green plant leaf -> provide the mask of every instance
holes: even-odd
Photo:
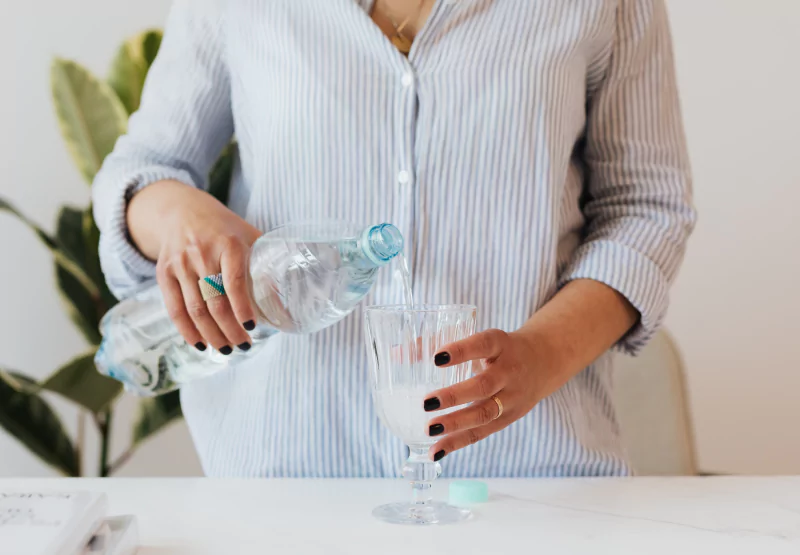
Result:
[[[235,158],[238,154],[238,148],[236,143],[230,143],[224,150],[210,172],[208,181],[209,185],[208,192],[223,204],[227,205],[229,198],[230,187],[233,174],[234,162]]]
[[[90,292],[94,295],[99,295],[100,293],[97,286],[84,271],[81,266],[63,247],[58,240],[47,233],[20,212],[12,205],[6,201],[0,198],[0,211],[7,211],[16,217],[23,223],[32,229],[40,240],[51,252],[59,266],[68,272],[76,278],[86,290]]]
[[[56,279],[60,296],[70,319],[79,330],[89,344],[96,346],[100,344],[102,337],[99,330],[99,317],[97,302],[75,278],[56,264]]]
[[[152,29],[140,35],[143,48],[144,57],[148,70],[155,60],[161,45],[163,36],[163,32],[158,29]]]
[[[143,63],[143,59],[135,43],[128,41],[121,45],[112,63],[108,78],[108,83],[118,96],[128,114],[134,113],[139,107],[146,74],[147,70]]]
[[[99,249],[100,232],[93,217],[92,207],[91,206],[83,213],[83,241],[85,268],[87,274],[98,286],[100,290],[101,299],[103,303],[99,316],[101,317],[111,308],[119,302],[109,290],[100,264]]]
[[[16,390],[25,392],[38,394],[42,387],[33,379],[23,374],[17,372],[5,371],[0,368],[0,379],[3,379]]]
[[[102,273],[97,277],[90,275],[100,270],[89,270],[88,254],[93,248],[96,256],[96,245],[92,246],[86,245],[86,240],[84,228],[85,212],[71,207],[63,206],[58,214],[57,233],[58,240],[66,252],[79,263],[89,277],[97,284],[95,292],[89,291],[77,278],[56,264],[56,278],[62,298],[65,302],[70,318],[81,331],[89,343],[93,345],[99,345],[101,338],[99,331],[99,321],[107,309],[99,292],[104,285]]]
[[[122,383],[102,375],[96,369],[94,363],[95,350],[74,359],[56,371],[42,384],[42,388],[59,394],[85,408],[95,414],[107,409],[122,391]]]
[[[62,248],[75,260],[83,266],[84,243],[83,238],[83,215],[80,210],[69,206],[62,206],[57,217],[56,236]]]
[[[105,83],[96,79],[88,70],[74,62],[56,58],[51,65],[51,88],[61,131],[69,150],[81,173],[87,182],[91,183],[105,158],[113,149],[117,139],[126,131],[128,116],[124,106],[112,88]]]
[[[7,375],[18,376],[18,373],[4,372],[0,374],[0,424],[3,428],[43,461],[68,476],[79,476],[79,469],[77,453],[56,414],[47,402],[38,395],[23,388],[14,387],[7,379]]]
[[[93,294],[86,289],[81,282],[56,264],[56,278],[61,295],[65,303],[71,319],[81,331],[90,344],[99,345],[101,338],[99,331],[99,321],[102,310],[99,295]],[[83,227],[83,213],[79,210],[66,206],[61,208],[58,216],[57,231],[57,236],[65,251],[79,263],[85,270],[85,250]]]
[[[134,427],[133,436],[133,442],[135,446],[140,443],[148,437],[162,429],[168,424],[182,415],[178,390],[157,397],[145,399],[140,403],[139,417]]]
[[[108,83],[118,96],[129,114],[135,112],[139,107],[146,76],[160,46],[162,36],[160,31],[152,30],[133,37],[121,45],[112,63],[108,79]]]

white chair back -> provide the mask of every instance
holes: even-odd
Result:
[[[667,332],[661,331],[636,358],[618,355],[615,361],[614,396],[623,441],[635,471],[640,475],[696,475],[697,471],[693,436],[688,406],[683,363],[674,341]]]

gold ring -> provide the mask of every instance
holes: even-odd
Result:
[[[500,400],[496,395],[492,395],[491,398],[497,405],[498,409],[498,413],[496,417],[495,416],[495,420],[500,418],[502,416],[503,412],[504,409],[503,404]]]

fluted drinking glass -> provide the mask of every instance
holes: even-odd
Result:
[[[431,461],[428,451],[437,439],[428,436],[428,424],[433,415],[424,411],[423,402],[433,391],[456,384],[472,376],[469,363],[446,368],[435,367],[434,356],[445,345],[469,337],[475,333],[476,321],[476,307],[466,305],[431,305],[413,306],[400,305],[369,307],[365,309],[365,331],[367,347],[371,362],[371,379],[373,402],[382,423],[409,447],[409,457],[403,468],[403,476],[411,482],[413,494],[412,500],[380,506],[373,511],[374,516],[388,522],[406,524],[443,524],[463,520],[471,516],[468,510],[433,500],[431,494],[432,481],[441,474],[441,464]]]

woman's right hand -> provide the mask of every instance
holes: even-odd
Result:
[[[127,223],[132,240],[145,256],[157,261],[157,280],[163,294],[169,316],[187,342],[203,352],[209,344],[224,355],[232,353],[234,346],[246,351],[252,346],[248,332],[254,330],[256,315],[248,294],[247,279],[247,264],[250,247],[262,233],[206,192],[176,181],[161,181],[148,186],[133,196],[128,206]],[[222,273],[226,295],[203,301],[198,283],[200,279]]]

